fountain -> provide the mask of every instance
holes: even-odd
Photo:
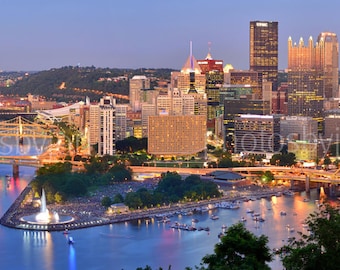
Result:
[[[56,212],[50,213],[51,212],[47,209],[46,202],[46,197],[44,189],[42,189],[41,201],[40,205],[40,209],[39,213],[27,216],[22,217],[21,220],[31,224],[37,224],[41,225],[41,224],[45,225],[50,224],[63,224],[71,222],[74,220],[71,216],[60,215]]]
[[[50,221],[51,219],[51,217],[49,211],[46,206],[46,198],[45,193],[43,188],[41,198],[40,212],[35,216],[36,221],[40,223],[46,223]],[[57,221],[59,221],[58,219]]]

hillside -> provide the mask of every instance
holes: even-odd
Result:
[[[108,94],[115,94],[124,95],[120,102],[128,102],[124,97],[129,95],[129,79],[136,75],[145,75],[151,79],[151,88],[157,86],[159,81],[169,81],[172,69],[116,69],[88,67],[75,67],[69,66],[60,68],[37,72],[32,74],[27,74],[18,78],[13,85],[0,87],[0,93],[3,95],[8,95],[25,96],[29,93],[36,95],[44,96],[48,99],[60,101],[76,101],[83,100],[87,95],[92,100],[97,100],[101,97]]]

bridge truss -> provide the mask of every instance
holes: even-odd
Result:
[[[43,124],[39,124],[28,120],[20,116],[18,116],[12,119],[4,121],[0,121],[0,136],[10,136],[23,137],[44,138],[52,138],[55,131],[55,126]]]

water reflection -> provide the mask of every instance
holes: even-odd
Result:
[[[75,270],[76,268],[76,255],[74,245],[69,245],[69,270]]]
[[[53,262],[54,264],[53,241],[50,233],[45,231],[23,231],[23,250],[24,254],[23,255],[26,259],[26,264],[30,265],[30,266],[34,265],[38,263],[35,259],[38,251],[39,255],[39,262],[45,269],[50,270],[54,270]]]

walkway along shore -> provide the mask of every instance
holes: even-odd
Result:
[[[39,209],[28,206],[25,202],[26,197],[32,192],[31,187],[27,186],[18,197],[2,217],[0,220],[0,224],[8,227],[27,230],[50,231],[58,231],[71,230],[111,224],[141,219],[152,218],[157,215],[176,212],[177,211],[184,211],[193,210],[203,206],[206,206],[220,202],[242,200],[246,198],[254,197],[258,198],[263,197],[268,197],[276,194],[280,191],[283,191],[282,188],[278,189],[264,189],[256,191],[252,191],[242,192],[243,195],[237,192],[237,195],[230,195],[233,193],[230,193],[221,197],[203,201],[173,204],[167,206],[148,208],[150,209],[136,210],[130,211],[126,213],[116,214],[108,214],[104,207],[97,203],[92,205],[90,209],[100,209],[100,211],[88,212],[89,203],[85,203],[79,204],[75,203],[58,205],[48,205],[47,208],[51,211],[57,211],[59,215],[68,215],[74,217],[74,221],[63,224],[31,224],[21,220],[21,217],[33,214],[38,213]]]

